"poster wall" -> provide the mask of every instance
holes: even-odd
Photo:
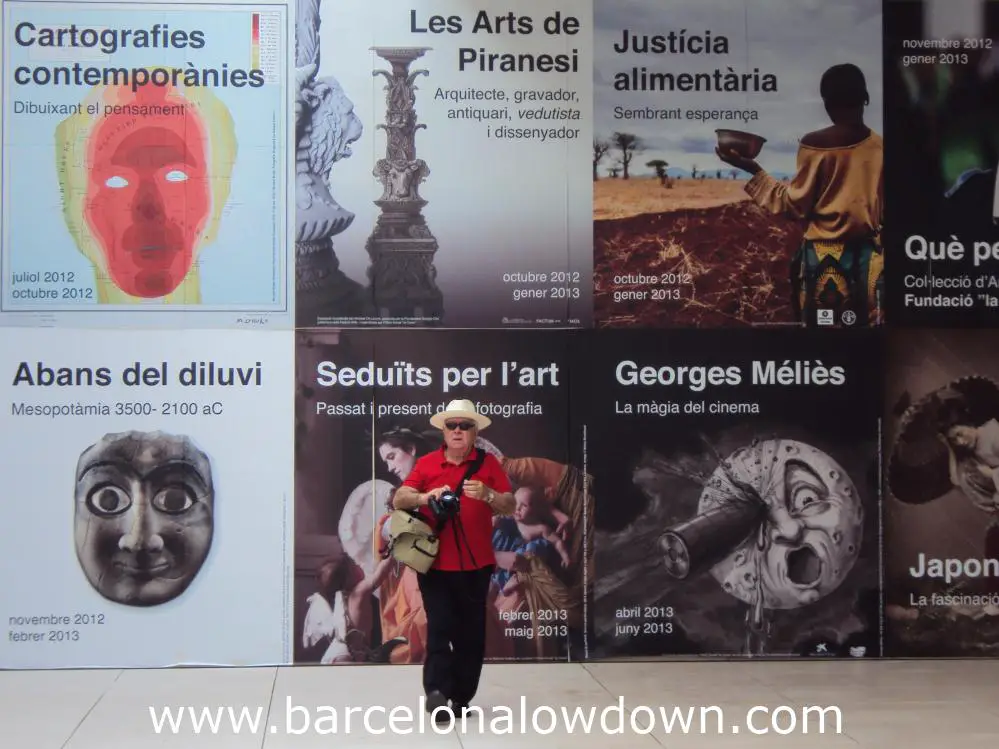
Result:
[[[821,656],[876,657],[880,652],[880,544],[878,462],[879,351],[876,337],[856,331],[832,331],[819,336],[791,330],[731,332],[711,331],[598,331],[590,343],[587,360],[593,363],[588,396],[575,407],[586,412],[586,458],[601,496],[614,496],[595,505],[593,628],[592,658],[624,658],[642,656]]]
[[[994,355],[990,331],[915,330],[893,332],[889,340],[889,363],[885,423],[885,534],[886,654],[897,657],[932,657],[995,656],[999,651],[999,528],[996,524],[996,474],[999,427],[999,359]]]
[[[295,582],[294,653],[295,663],[421,663],[425,652],[426,618],[414,571],[378,554],[382,528],[394,490],[408,477],[417,458],[442,447],[442,433],[430,425],[430,417],[452,399],[469,398],[493,423],[478,435],[478,446],[498,458],[514,489],[518,510],[512,518],[495,518],[492,534],[497,567],[490,585],[486,660],[578,660],[583,657],[584,609],[592,511],[584,476],[568,443],[569,403],[569,334],[549,332],[319,331],[297,333]],[[355,640],[346,637],[339,611],[355,611]]]
[[[857,328],[880,324],[883,256],[877,237],[882,215],[882,0],[818,3],[795,0],[679,0],[667,4],[643,0],[595,0],[593,200],[595,322],[600,327],[729,327],[801,324]]]
[[[592,4],[586,2],[515,0],[496,10],[455,0],[423,0],[395,7],[363,0],[298,2],[296,50],[299,173],[297,195],[297,326],[443,326],[454,328],[587,327],[591,321],[592,246],[588,157],[591,145]]]
[[[999,318],[999,227],[999,201],[996,196],[999,83],[993,72],[999,28],[999,3],[983,0],[959,3],[887,0],[885,10],[886,125],[891,146],[886,155],[886,213],[885,238],[893,269],[888,273],[887,302],[889,319],[894,325],[942,326],[995,325]]]
[[[291,332],[186,331],[183,336],[156,331],[71,331],[0,329],[1,431],[6,436],[0,464],[11,497],[0,532],[0,618],[5,630],[0,641],[0,667],[13,668],[156,667],[197,664],[244,665],[279,664],[290,660],[285,633],[289,625],[292,423],[287,396],[293,385]]]
[[[3,4],[3,148],[2,181],[3,230],[0,254],[0,323],[18,325],[212,327],[291,325],[288,264],[292,227],[285,214],[291,200],[292,148],[291,19],[287,2],[179,2],[169,3],[31,2],[14,0]]]
[[[999,0],[514,0],[497,9],[451,0],[379,3],[368,0],[4,0],[0,20],[0,374],[0,468],[10,496],[0,534],[0,668],[153,667],[198,664],[421,664],[426,650],[426,619],[415,572],[381,555],[392,498],[420,457],[442,446],[431,418],[453,399],[470,398],[493,421],[477,443],[499,461],[515,492],[515,515],[494,520],[486,660],[493,662],[555,662],[656,657],[999,656],[999,362],[990,328],[999,323]]]

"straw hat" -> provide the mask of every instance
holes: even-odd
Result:
[[[479,431],[483,430],[491,424],[491,420],[487,417],[478,413],[473,402],[466,399],[457,399],[448,403],[444,411],[438,413],[431,417],[430,422],[434,427],[443,430],[445,422],[454,419],[462,419],[470,421],[476,424]]]

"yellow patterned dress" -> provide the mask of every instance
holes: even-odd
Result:
[[[883,320],[883,276],[884,258],[881,236],[883,201],[883,138],[872,131],[868,137],[856,144],[844,147],[824,148],[801,144],[798,151],[796,176],[786,183],[761,170],[746,185],[746,191],[757,204],[774,215],[787,215],[806,223],[802,245],[792,262],[791,277],[793,292],[792,304],[797,318],[806,325],[879,326]]]

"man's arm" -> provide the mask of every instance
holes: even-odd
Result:
[[[510,481],[496,458],[491,455],[487,455],[480,472],[475,475],[479,477],[468,481],[462,486],[464,494],[474,499],[485,502],[491,506],[494,514],[501,515],[511,515],[516,506]]]
[[[392,501],[394,509],[401,510],[415,509],[426,504],[426,500],[421,492],[412,487],[406,486],[401,486],[395,492]]]
[[[446,485],[425,492],[421,492],[411,487],[399,487],[393,497],[393,508],[402,510],[415,509],[428,505],[431,498],[437,497],[446,491],[450,491],[450,487]]]
[[[496,481],[491,482],[499,485],[498,489],[479,479],[474,479],[464,483],[464,494],[473,499],[482,501],[490,505],[494,515],[512,515],[516,506],[514,496],[510,490],[508,482]],[[505,487],[506,491],[502,491]]]
[[[403,483],[394,493],[392,500],[392,507],[397,510],[407,510],[416,509],[427,504],[429,496],[424,494],[426,481],[418,461],[410,471]]]

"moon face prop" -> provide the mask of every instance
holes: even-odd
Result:
[[[751,494],[762,506],[758,521],[742,542],[710,569],[711,573],[727,593],[752,606],[762,594],[764,607],[771,609],[794,609],[816,602],[833,592],[846,578],[859,557],[863,532],[864,510],[852,479],[829,455],[805,443],[791,440],[766,440],[738,449],[711,475],[700,498],[698,513],[702,516],[750,499]]]

